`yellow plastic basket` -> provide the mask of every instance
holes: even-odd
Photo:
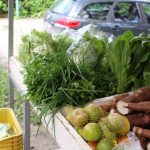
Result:
[[[12,136],[5,138],[2,140],[0,140],[0,150],[23,150],[23,143],[22,132],[21,128],[13,111],[11,108],[0,108],[0,123],[9,123],[11,127],[14,134]]]

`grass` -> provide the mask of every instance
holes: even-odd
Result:
[[[0,108],[3,107],[4,107],[8,106],[8,74],[6,69],[4,69],[1,65],[0,68]]]
[[[8,70],[4,68],[1,65],[0,68],[0,108],[5,107],[9,107],[9,106],[8,97],[9,99],[8,92]],[[20,122],[23,118],[23,108],[22,104],[23,102],[21,98],[21,97],[17,91],[15,91],[15,110],[14,108],[16,116]]]
[[[9,107],[8,96],[9,98],[8,93],[8,70],[4,68],[1,65],[0,67],[0,108],[5,107]],[[24,114],[23,109],[24,109],[23,106],[23,100],[19,93],[15,90],[15,106],[14,111],[17,118],[21,123],[23,119],[23,112]],[[33,113],[35,112],[31,110],[31,122],[35,125],[39,124],[40,121],[39,120],[38,116],[35,115],[37,114]]]

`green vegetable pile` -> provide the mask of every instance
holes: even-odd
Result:
[[[82,37],[82,42],[79,42],[71,54],[66,53],[68,49],[73,42],[72,38],[68,35],[63,35],[53,36],[46,32],[41,32],[33,30],[30,35],[27,35],[22,38],[22,44],[20,45],[19,56],[19,61],[23,64],[25,69],[24,78],[24,82],[27,86],[28,91],[25,97],[42,110],[42,115],[43,115],[50,111],[54,114],[63,106],[67,104],[78,106],[80,106],[94,99],[128,91],[146,85],[150,85],[150,37],[146,35],[141,35],[136,37],[129,31],[120,36],[110,44],[105,36],[100,39],[92,35],[87,31]]]
[[[90,62],[85,59],[81,59],[77,64],[72,57],[68,56],[67,51],[72,42],[71,38],[67,35],[61,35],[56,37],[52,37],[51,35],[46,32],[40,32],[33,30],[31,34],[23,37],[23,42],[20,46],[19,59],[24,65],[25,71],[24,78],[24,82],[27,86],[28,91],[26,96],[28,100],[32,101],[32,103],[41,108],[45,112],[50,110],[54,113],[61,107],[66,104],[69,104],[79,106],[84,104],[98,97],[102,97],[108,95],[114,94],[115,90],[114,85],[116,85],[116,80],[112,77],[112,73],[108,64],[105,60],[105,49],[107,41],[104,39],[100,40],[95,37],[91,36],[88,32],[84,34],[83,38],[85,42],[89,45],[82,54],[82,58],[86,58],[83,56],[87,56],[90,51],[98,58]],[[103,76],[99,75],[103,73]]]
[[[118,37],[115,41],[109,44],[108,45],[109,64],[110,64],[112,72],[113,72],[115,77],[116,77],[118,82],[117,85],[117,93],[121,93],[135,89],[136,89],[143,86],[150,85],[150,36],[143,34],[139,35],[138,37],[134,37],[133,33],[129,31],[128,31],[123,34],[124,35],[118,36]]]

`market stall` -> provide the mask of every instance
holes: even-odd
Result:
[[[46,32],[41,32],[33,30],[30,35],[25,36],[22,44],[20,48],[20,54],[18,58],[13,56],[13,0],[9,0],[9,69],[10,107],[14,108],[14,86],[19,91],[24,99],[24,147],[25,150],[30,150],[30,106],[34,108],[37,114],[41,116],[42,122],[48,129],[50,133],[56,140],[61,148],[65,150],[91,150],[91,143],[96,142],[96,150],[98,150],[103,147],[115,150],[124,146],[133,150],[142,150],[141,145],[135,134],[142,135],[146,140],[146,146],[144,140],[144,146],[148,147],[149,139],[149,132],[150,118],[149,113],[150,85],[149,78],[150,52],[148,52],[150,39],[149,35],[140,35],[135,37],[133,33],[128,31],[114,40],[103,33],[88,26],[78,31],[72,31],[67,35],[56,35],[55,37]],[[90,123],[97,130],[93,136],[94,128],[90,133],[86,126]],[[64,109],[67,104],[71,105],[65,112]],[[91,101],[92,105],[87,107],[85,106]],[[25,94],[29,101],[25,101]],[[92,115],[88,111],[93,110]],[[140,114],[134,114],[137,110]],[[122,138],[127,140],[122,142]],[[127,115],[135,115],[135,117]],[[82,119],[78,122],[78,118]]]

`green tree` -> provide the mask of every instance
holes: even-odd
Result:
[[[8,8],[8,0],[0,0],[0,15],[7,14]]]
[[[55,0],[19,0],[20,10],[19,9],[20,13],[20,17],[39,17],[43,16],[48,8],[50,8],[54,1]],[[6,15],[8,11],[8,0],[0,0],[0,15]]]

